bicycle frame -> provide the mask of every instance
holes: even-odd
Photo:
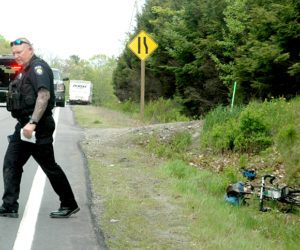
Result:
[[[276,177],[269,174],[262,177],[261,181],[261,185],[252,185],[248,183],[244,183],[243,190],[242,192],[239,188],[233,188],[233,184],[229,185],[226,190],[227,195],[232,196],[237,196],[238,194],[247,195],[251,195],[256,194],[259,198],[259,210],[264,212],[269,210],[268,208],[264,208],[264,199],[277,201],[288,204],[293,205],[300,206],[300,190],[294,189],[289,186],[285,186],[281,188],[278,187],[278,183],[272,184]],[[266,185],[266,180],[269,178],[270,185]],[[248,197],[243,197],[248,200]]]
[[[260,189],[260,193],[259,208],[260,211],[265,211],[267,210],[263,208],[263,205],[264,197],[273,198],[271,199],[277,200],[281,198],[281,190],[279,189],[270,190],[270,192],[265,190],[265,180],[268,178],[270,178],[270,183],[273,184],[273,179],[274,181],[275,177],[274,175],[266,175],[262,177],[262,181]]]

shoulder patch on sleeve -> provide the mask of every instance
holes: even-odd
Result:
[[[43,67],[40,65],[38,65],[34,67],[34,70],[35,74],[40,76],[43,75],[44,71]]]

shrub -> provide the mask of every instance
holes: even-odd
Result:
[[[238,132],[238,128],[237,119],[240,113],[244,107],[242,106],[235,106],[232,110],[228,107],[218,106],[217,108],[211,111],[207,114],[205,118],[205,122],[203,128],[203,132],[201,136],[201,147],[209,147],[215,151],[222,152],[234,149],[234,140]]]
[[[178,159],[185,160],[187,156],[186,152],[189,145],[191,145],[192,140],[191,138],[191,134],[187,132],[181,132],[174,134],[169,140],[163,141],[159,140],[156,135],[152,136],[149,140],[149,143],[146,148],[150,151],[158,155],[159,156],[163,156],[167,157],[171,159]]]
[[[93,121],[94,124],[101,124],[102,122],[98,120]]]
[[[239,133],[236,137],[234,143],[235,149],[241,152],[259,152],[269,147],[273,142],[270,134],[270,130],[268,122],[266,115],[263,109],[254,102],[253,105],[249,105],[245,110],[241,112],[239,119]]]
[[[276,140],[278,144],[279,147],[284,147],[284,148],[293,146],[294,145],[298,138],[298,137],[295,124],[287,124],[287,125],[281,128],[278,133]]]
[[[204,130],[204,134],[202,138],[202,146],[208,146],[219,152],[229,151],[250,152],[259,152],[272,145],[273,141],[270,132],[270,127],[264,111],[257,103],[252,103],[245,108],[239,110],[232,115],[229,109],[217,107],[216,112],[211,112],[209,115],[208,125],[205,125],[207,130]],[[212,127],[210,132],[207,127]],[[216,123],[214,125],[212,121]]]
[[[245,179],[246,178],[242,177],[240,172],[233,166],[229,166],[229,167],[224,169],[223,174],[221,176],[220,180],[222,180],[224,184],[224,185],[228,185],[228,183],[236,183],[240,181]]]
[[[269,133],[269,130],[266,125],[264,113],[259,110],[255,110],[250,107],[244,110],[240,115],[239,122],[240,129],[243,134],[265,133]]]
[[[279,150],[284,159],[285,166],[287,177],[289,183],[298,183],[299,186],[300,184],[300,155],[299,142],[299,138],[296,127],[294,124],[287,124],[287,125],[281,128],[278,133],[277,138],[276,136],[277,147]]]
[[[175,152],[179,153],[183,151],[186,151],[188,147],[191,143],[192,142],[191,138],[191,134],[187,132],[180,132],[182,133],[177,133],[170,141],[170,145],[172,149],[173,152]]]
[[[218,124],[222,125],[223,124],[230,120],[234,120],[238,118],[240,114],[241,111],[243,110],[244,106],[233,106],[235,107],[231,110],[232,109],[228,106],[218,106],[218,107],[208,113],[205,117],[205,123],[203,127],[204,134],[205,133],[211,131],[214,126]]]
[[[245,152],[258,153],[272,145],[273,141],[271,137],[268,136],[263,133],[256,133],[258,134],[247,135],[243,134],[239,134],[235,139],[234,143],[235,147],[236,150],[240,152]]]
[[[183,121],[187,121],[190,119],[182,114],[181,115],[182,107],[180,104],[173,100],[169,99],[166,100],[162,98],[157,99],[159,100],[154,101],[150,101],[146,104],[145,109],[145,118],[150,121],[156,123],[158,122],[165,123]]]
[[[218,151],[224,152],[225,151],[234,149],[234,142],[237,132],[238,134],[238,129],[237,124],[235,120],[228,120],[225,124],[221,124],[217,125],[212,129],[211,136],[211,140],[209,144],[211,145]]]
[[[146,149],[156,154],[161,157],[167,155],[167,145],[160,142],[156,137],[157,136],[152,136],[149,141],[148,145],[147,145]]]
[[[239,161],[238,166],[241,168],[247,168],[248,156],[247,154],[243,154],[240,158]]]
[[[121,107],[121,110],[126,113],[133,113],[138,112],[138,107],[136,103],[135,103],[130,99],[126,100],[125,100],[120,107]]]

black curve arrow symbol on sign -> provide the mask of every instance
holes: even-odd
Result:
[[[138,37],[138,54],[141,54],[141,37]],[[145,50],[145,54],[148,54],[148,47],[146,39],[146,37],[144,37],[144,42]]]
[[[141,52],[141,40],[140,42],[141,38],[139,36],[138,38],[138,54],[142,53]]]
[[[148,54],[148,47],[146,41],[146,37],[144,37],[144,43],[146,51],[146,54]]]

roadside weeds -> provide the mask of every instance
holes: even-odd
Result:
[[[212,177],[203,170],[198,177],[185,180],[163,173],[163,169],[169,161],[165,158],[157,156],[146,151],[144,143],[138,143],[147,130],[151,135],[151,129],[137,127],[138,122],[124,121],[125,127],[120,123],[110,125],[114,121],[121,121],[122,114],[105,109],[92,107],[92,111],[85,108],[84,115],[97,120],[98,127],[86,129],[86,140],[81,144],[90,167],[93,196],[93,210],[97,217],[98,224],[104,232],[107,244],[111,249],[209,249],[213,248],[224,249],[232,248],[247,249],[295,249],[299,242],[299,216],[285,216],[276,212],[265,214],[258,213],[256,209],[245,207],[239,209],[224,203],[222,197],[212,195],[202,187],[206,180]],[[173,129],[161,129],[161,134],[170,133]],[[198,190],[197,196],[190,192],[189,187]],[[195,140],[194,153],[199,149],[197,140]],[[74,113],[83,112],[77,106]],[[105,120],[107,111],[110,117],[109,121]],[[97,123],[89,121],[92,126]],[[293,232],[287,236],[288,231]],[[185,128],[189,130],[187,123]]]

